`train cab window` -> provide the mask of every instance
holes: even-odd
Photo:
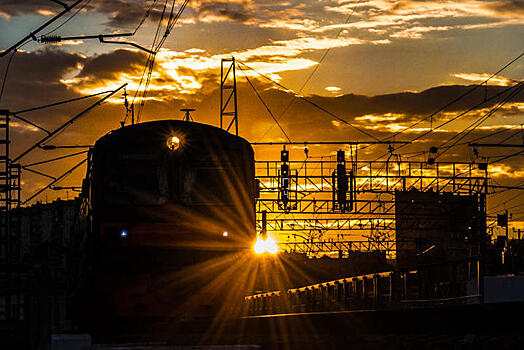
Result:
[[[106,189],[105,193],[106,199],[114,203],[141,205],[160,205],[165,204],[168,200],[168,180],[167,169],[153,154],[126,154],[122,155],[116,154],[106,158],[106,173],[104,177],[103,185]]]

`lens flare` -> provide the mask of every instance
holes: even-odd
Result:
[[[254,245],[254,250],[256,254],[261,254],[268,253],[273,255],[278,253],[278,246],[276,242],[273,238],[269,236],[265,239],[259,236],[256,241]]]

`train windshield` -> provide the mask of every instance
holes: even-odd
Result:
[[[181,204],[186,206],[199,205],[232,205],[235,200],[234,195],[234,188],[239,188],[241,182],[245,181],[245,177],[240,174],[241,170],[231,164],[221,162],[219,166],[215,162],[202,160],[190,162],[181,162],[175,159],[156,154],[115,154],[106,158],[105,173],[103,177],[104,196],[106,200],[114,204],[142,206],[157,206],[172,203]]]

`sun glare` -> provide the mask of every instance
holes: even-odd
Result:
[[[273,255],[278,253],[278,246],[276,242],[273,238],[269,236],[265,239],[259,236],[256,241],[254,245],[254,250],[256,254],[261,254],[268,253]]]

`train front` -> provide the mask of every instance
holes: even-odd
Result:
[[[89,271],[87,275],[86,312],[98,320],[104,319],[113,325],[124,325],[123,320],[138,320],[141,327],[146,327],[145,319],[152,322],[170,320],[174,322],[231,316],[237,302],[249,288],[249,263],[252,253],[251,249],[256,236],[255,213],[254,155],[250,144],[245,140],[214,127],[192,122],[167,120],[137,124],[112,131],[97,141],[91,155],[88,174],[83,187],[84,202],[90,209],[83,209],[89,218],[88,251]]]

